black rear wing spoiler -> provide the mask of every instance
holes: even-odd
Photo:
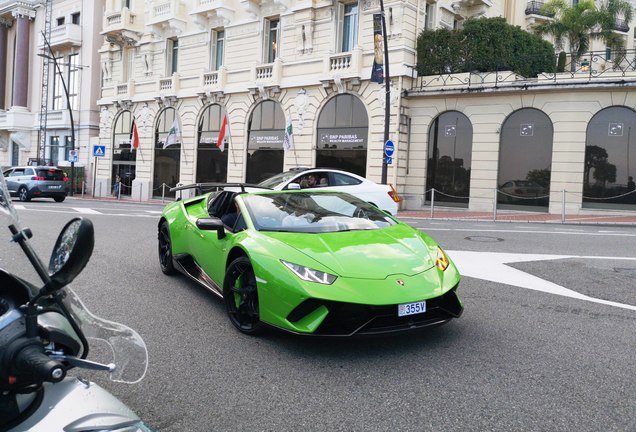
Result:
[[[170,189],[170,192],[173,192],[190,189],[196,189],[196,194],[200,195],[207,191],[216,190],[222,189],[230,187],[235,187],[240,188],[242,193],[246,192],[245,188],[253,188],[265,190],[271,190],[271,188],[265,187],[259,185],[246,183],[224,183],[215,182],[211,183],[196,183],[187,185],[177,186]]]

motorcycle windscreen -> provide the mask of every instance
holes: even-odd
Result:
[[[16,227],[16,229],[20,230],[18,215],[16,210],[12,204],[12,200],[5,181],[3,177],[0,174],[0,223],[3,229],[7,229],[5,227],[12,225]]]
[[[88,360],[106,364],[114,363],[115,367],[110,374],[110,379],[115,382],[134,383],[141,381],[145,375],[148,364],[148,355],[146,345],[138,333],[125,325],[97,317],[90,312],[70,287],[64,287],[65,294],[63,301],[67,309],[88,340],[90,348],[88,355]]]

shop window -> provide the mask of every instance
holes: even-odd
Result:
[[[285,118],[281,106],[277,101],[266,100],[259,103],[255,108],[248,123],[248,141],[246,175],[246,183],[257,183],[276,174],[282,172],[284,159],[283,142],[284,138]]]
[[[636,210],[636,188],[634,182],[636,175],[636,145],[632,137],[636,132],[636,112],[629,108],[620,106],[614,106],[602,110],[593,116],[588,125],[586,135],[585,159],[583,181],[583,207],[592,208],[623,209]]]
[[[364,104],[355,96],[347,94],[342,94],[336,96],[327,102],[321,111],[318,119],[317,140],[316,166],[337,168],[366,177],[367,146],[368,140],[368,115]]]
[[[174,192],[170,193],[168,188],[175,187],[179,181],[180,175],[181,129],[177,111],[173,108],[166,108],[157,115],[157,122],[155,128],[155,155],[153,181],[153,196],[166,196],[175,197]]]
[[[547,211],[549,200],[553,139],[553,126],[549,117],[542,111],[532,108],[524,108],[513,113],[506,119],[501,127],[499,160],[497,201],[499,207],[514,206],[520,206],[541,211]]]
[[[232,140],[226,143],[223,153],[216,145],[225,111],[220,105],[214,104],[205,108],[199,120],[197,131],[197,161],[196,182],[227,182],[227,176],[228,155],[231,150]]]
[[[443,202],[460,206],[467,206],[470,188],[473,131],[471,122],[464,114],[456,111],[450,111],[441,114],[433,122],[429,130],[428,145],[427,180],[426,184],[427,200],[431,200],[431,190],[435,188],[434,202]]]

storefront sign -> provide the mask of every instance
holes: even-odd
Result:
[[[367,144],[368,128],[335,128],[333,129],[319,129],[318,134],[318,149],[343,149],[366,148]]]
[[[284,131],[280,131],[250,131],[249,139],[248,148],[252,150],[257,149],[283,149]]]

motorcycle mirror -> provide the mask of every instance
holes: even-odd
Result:
[[[91,221],[83,218],[75,218],[68,222],[60,233],[54,247],[49,264],[49,272],[51,276],[51,280],[47,285],[47,291],[51,292],[68,284],[81,272],[91,257],[94,245],[94,229]]]

